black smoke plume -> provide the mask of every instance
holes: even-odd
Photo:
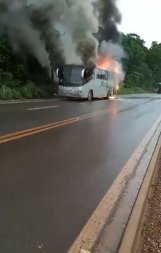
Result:
[[[43,67],[50,68],[51,64],[55,68],[64,63],[87,63],[92,58],[96,58],[98,51],[98,44],[105,40],[115,42],[119,41],[119,33],[117,29],[117,25],[121,20],[121,16],[116,6],[116,0],[0,0],[0,34],[6,34],[15,50],[20,50],[24,48],[38,60]]]

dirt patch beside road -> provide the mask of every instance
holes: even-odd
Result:
[[[153,193],[149,200],[148,201],[148,207],[145,220],[144,223],[142,233],[141,247],[140,248],[139,253],[160,253],[161,251],[161,150],[160,152],[159,159],[158,159],[156,171],[156,179],[152,187],[153,187]]]

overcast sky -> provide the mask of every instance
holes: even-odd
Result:
[[[146,46],[150,46],[152,41],[156,41],[161,42],[161,0],[118,0],[118,5],[120,10],[122,14],[122,23],[120,27],[119,28],[122,32],[127,33],[136,33],[142,37],[146,42]]]

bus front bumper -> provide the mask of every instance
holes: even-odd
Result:
[[[68,88],[64,89],[63,87],[63,89],[59,88],[58,92],[59,96],[64,97],[69,97],[73,98],[71,97],[76,98],[84,98],[83,93],[82,95],[82,90],[80,89]]]

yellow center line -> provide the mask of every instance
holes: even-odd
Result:
[[[15,140],[29,136],[47,131],[52,129],[56,129],[57,128],[75,123],[81,121],[95,117],[99,116],[100,115],[106,114],[110,111],[108,110],[103,110],[95,112],[92,113],[79,116],[78,116],[64,120],[52,123],[37,127],[24,130],[9,134],[1,136],[0,137],[0,144],[1,144]]]

